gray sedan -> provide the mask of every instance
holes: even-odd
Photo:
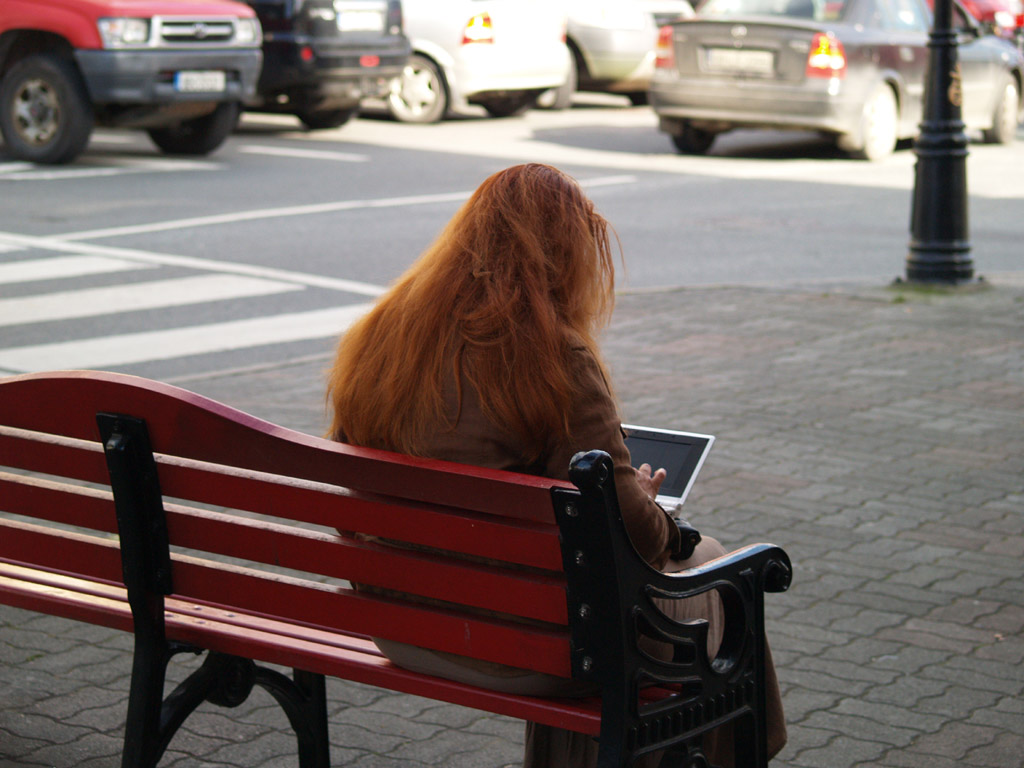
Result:
[[[676,22],[661,29],[657,66],[649,94],[662,131],[668,133],[679,152],[705,153],[718,134],[739,127],[813,130],[834,136],[839,147],[853,156],[872,160],[891,155],[898,140],[915,136],[922,118],[931,11],[922,0],[706,0],[695,19]],[[1014,46],[987,32],[958,6],[954,6],[954,24],[958,33],[963,118],[968,130],[980,130],[986,142],[1010,143],[1014,138],[1020,114],[1024,58]]]

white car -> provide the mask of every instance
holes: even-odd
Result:
[[[564,86],[547,99],[554,108],[569,107],[575,90],[619,93],[628,96],[634,104],[646,103],[647,89],[654,70],[655,50],[660,26],[678,18],[690,18],[694,16],[693,6],[686,0],[570,0],[568,11],[567,43],[573,55],[574,70]]]
[[[517,114],[532,106],[543,92],[566,83],[571,67],[569,51],[565,43],[566,15],[565,0],[402,0],[405,30],[412,44],[412,55],[401,76],[394,80],[388,100],[389,111],[396,119],[407,122],[429,123],[438,121],[451,111],[461,110],[468,104],[480,105],[495,117]]]

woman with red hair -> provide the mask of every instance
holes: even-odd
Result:
[[[342,337],[329,378],[328,397],[334,413],[329,436],[342,442],[486,467],[567,479],[570,459],[579,450],[601,449],[611,454],[620,509],[634,547],[654,567],[675,572],[725,554],[718,542],[706,537],[687,561],[672,560],[682,543],[675,522],[654,501],[665,471],[631,467],[614,398],[595,335],[608,322],[614,303],[614,271],[608,225],[573,179],[549,165],[527,164],[509,168],[486,179],[433,243],[375,306]],[[399,666],[503,691],[529,695],[572,695],[565,680],[379,639],[378,646]],[[592,766],[596,761],[596,743],[587,736],[528,723],[525,768]],[[710,654],[720,640],[721,607],[714,593],[674,603],[667,611],[677,618],[708,618]],[[769,750],[777,752],[786,738],[780,710],[770,721]],[[727,760],[726,752],[708,743],[707,747]]]

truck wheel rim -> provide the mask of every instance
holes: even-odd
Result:
[[[14,95],[14,125],[20,137],[28,143],[35,145],[43,145],[51,141],[58,130],[60,122],[60,106],[58,97],[52,86],[42,79],[26,80]]]

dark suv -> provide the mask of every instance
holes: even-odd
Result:
[[[410,55],[410,43],[404,34],[400,0],[244,0],[257,11],[263,30],[264,65],[257,89],[257,99],[246,102],[246,110],[294,114],[309,128],[332,128],[343,124],[357,111],[363,97],[386,97],[392,79],[400,74]]]

